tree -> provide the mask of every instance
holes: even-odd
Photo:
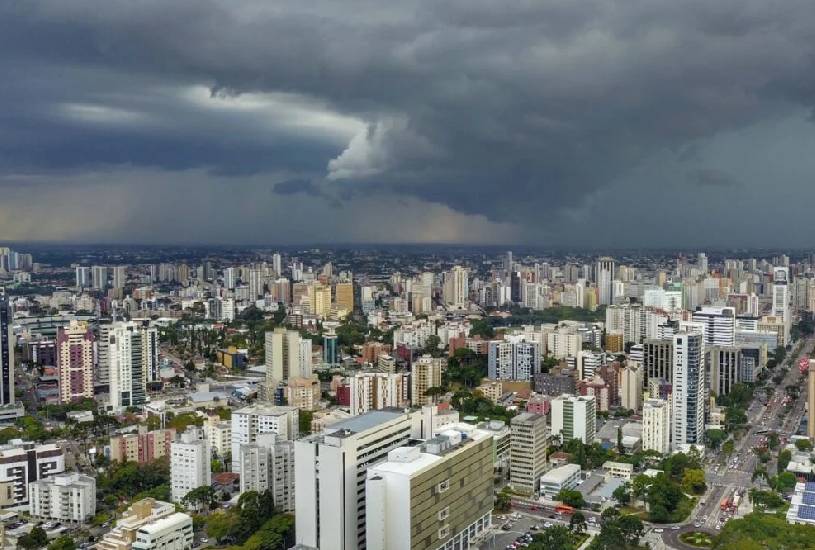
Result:
[[[554,525],[545,530],[536,534],[533,538],[533,544],[528,548],[536,550],[551,550],[558,549],[569,550],[574,548],[571,533],[567,527],[560,525]]]
[[[473,337],[480,336],[486,339],[491,339],[495,337],[495,332],[493,328],[487,320],[483,319],[478,319],[471,322],[470,336]]]
[[[182,502],[186,505],[197,509],[198,508],[206,507],[208,509],[218,502],[215,491],[211,486],[202,486],[191,490],[183,497]]]
[[[26,550],[33,550],[44,547],[48,542],[48,538],[46,532],[41,527],[37,526],[31,530],[31,532],[18,538],[18,545]]]
[[[585,506],[585,502],[582,495],[579,491],[563,489],[555,496],[555,500],[559,501],[567,505],[571,506],[575,508],[581,508]]]
[[[237,523],[237,517],[234,513],[219,511],[210,515],[207,520],[206,529],[207,535],[219,542],[232,533]]]
[[[580,511],[576,511],[570,518],[569,527],[572,532],[577,533],[581,533],[585,531],[587,524],[586,518],[584,514]]]
[[[630,484],[627,483],[616,488],[612,494],[613,498],[617,500],[620,505],[627,505],[630,501],[631,497],[630,488]]]
[[[687,469],[684,473],[681,484],[684,492],[698,495],[703,493],[706,490],[705,475],[703,470],[699,469]]]
[[[76,546],[74,542],[73,538],[64,535],[59,537],[52,542],[48,546],[48,550],[75,550]]]
[[[496,498],[495,510],[500,513],[504,513],[509,511],[511,507],[511,494],[508,488],[504,488],[503,490],[499,492]]]
[[[727,456],[731,455],[733,453],[734,449],[734,441],[731,439],[728,440],[723,443],[722,448],[722,452]]]
[[[794,488],[796,484],[796,480],[795,475],[791,472],[785,471],[778,474],[775,479],[775,489],[780,492],[789,492]]]
[[[779,453],[777,461],[777,471],[785,471],[790,461],[791,461],[792,455],[791,451],[787,449],[782,449]]]
[[[717,449],[727,438],[727,434],[723,430],[715,429],[711,429],[706,431],[705,438],[707,446],[713,449]]]
[[[796,448],[801,451],[808,451],[812,449],[812,442],[808,439],[796,439],[795,444]]]
[[[434,357],[440,357],[444,354],[441,344],[441,339],[436,335],[431,335],[426,338],[425,343],[423,350],[423,354],[428,354]]]
[[[301,436],[307,435],[311,433],[311,427],[313,419],[313,412],[306,410],[300,410],[299,413],[298,422],[299,432]]]

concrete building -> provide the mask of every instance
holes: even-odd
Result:
[[[644,400],[643,411],[642,447],[643,451],[653,450],[659,453],[666,454],[670,452],[670,414],[671,408],[670,404],[667,400],[654,398]]]
[[[567,393],[573,395],[576,391],[576,383],[574,371],[566,369],[560,369],[546,373],[539,373],[534,376],[533,381],[533,386],[535,391],[544,395],[552,397]]]
[[[672,409],[671,416],[673,449],[682,449],[689,445],[699,445],[704,444],[705,371],[703,363],[704,358],[703,353],[704,344],[703,335],[698,332],[680,331],[673,336],[673,356]]]
[[[265,332],[265,357],[267,390],[276,388],[279,383],[284,382],[291,378],[310,378],[312,374],[311,340],[302,338],[297,330],[289,330],[279,326],[273,331]]]
[[[193,528],[192,519],[189,515],[176,512],[173,504],[148,498],[134,503],[124,512],[114,528],[110,531],[94,546],[95,550],[191,550],[193,546]]]
[[[170,455],[170,448],[176,434],[175,429],[169,429],[149,431],[141,428],[138,433],[125,434],[110,437],[110,460],[122,462],[128,461],[144,464]]]
[[[808,422],[807,427],[809,439],[815,439],[815,362],[810,358],[807,380],[807,416]]]
[[[344,311],[348,313],[352,313],[354,309],[354,303],[353,282],[338,282],[335,286],[335,304],[338,311]]]
[[[735,337],[736,324],[735,315],[735,309],[731,307],[720,307],[702,306],[692,313],[692,321],[704,324],[704,340],[706,346],[734,346],[736,342]]]
[[[65,471],[65,451],[52,443],[40,444],[18,440],[12,440],[8,443],[0,446],[0,507],[5,508],[25,504],[29,502],[28,488],[30,483]]]
[[[232,428],[231,420],[222,420],[218,415],[212,415],[208,417],[203,426],[206,434],[206,437],[212,451],[219,457],[223,458],[226,454],[231,452],[231,442],[232,438],[231,433]]]
[[[434,548],[471,548],[489,530],[493,505],[492,469],[492,439],[489,433],[465,424],[447,426],[442,433],[420,445],[401,447],[389,452],[387,461],[368,468],[366,482],[366,541],[368,550],[416,550]]]
[[[65,473],[56,475],[29,483],[30,498],[29,503],[29,510],[31,515],[38,518],[78,523],[82,523],[94,516],[96,512],[96,482],[95,478],[75,473]]]
[[[408,376],[402,373],[391,373],[375,371],[359,372],[350,377],[350,394],[351,400],[350,407],[352,415],[359,415],[372,411],[392,407],[403,407],[409,404],[408,391],[410,384]]]
[[[319,407],[321,396],[320,382],[316,376],[308,378],[289,378],[286,388],[286,401],[288,405],[301,410],[313,411]]]
[[[551,425],[552,435],[561,437],[564,442],[574,439],[578,439],[585,444],[591,444],[594,440],[596,429],[596,400],[594,396],[574,396],[565,394],[553,399],[551,403],[551,412],[552,416]]]
[[[595,271],[595,278],[598,294],[598,303],[601,305],[609,305],[613,303],[615,298],[613,290],[613,285],[615,270],[615,263],[613,259],[608,257],[602,257],[597,260]]]
[[[107,330],[107,341],[100,344],[107,347],[106,353],[109,369],[110,397],[110,408],[116,411],[127,407],[143,405],[146,399],[146,386],[148,382],[159,379],[158,346],[157,328],[131,321],[113,323]]]
[[[286,406],[275,406],[263,404],[254,404],[232,412],[232,450],[231,454],[233,458],[239,456],[239,445],[256,443],[258,435],[267,434],[276,434],[282,439],[295,440],[299,435],[299,412],[297,408]],[[240,462],[233,459],[232,471],[240,473]]]
[[[171,496],[173,503],[180,503],[187,494],[195,488],[211,485],[211,451],[203,430],[196,427],[188,427],[186,431],[180,436],[179,440],[172,443],[170,459]]]
[[[706,347],[705,351],[706,377],[706,386],[714,396],[721,396],[726,395],[730,392],[734,385],[740,382],[741,364],[741,351],[738,347],[730,346],[716,346]]]
[[[551,470],[542,475],[540,479],[540,496],[549,500],[554,500],[560,491],[565,490],[571,490],[578,486],[581,479],[581,467],[576,464],[567,464]]]
[[[644,367],[636,363],[630,363],[620,370],[620,377],[621,381],[620,388],[620,405],[624,408],[635,411],[639,411],[642,405],[644,389]]]
[[[548,433],[545,416],[532,413],[521,413],[511,419],[510,424],[510,478],[509,482],[513,489],[533,495],[538,489],[540,476],[546,469],[546,455],[548,447]]]
[[[57,370],[59,379],[59,394],[61,403],[68,403],[86,398],[93,398],[94,393],[93,378],[94,354],[94,335],[86,323],[72,320],[67,327],[60,327],[57,332],[56,341]]]
[[[665,380],[670,384],[673,374],[673,344],[671,340],[659,339],[646,339],[643,343],[643,360],[645,384],[652,378]]]
[[[294,458],[294,445],[292,441],[280,438],[274,434],[262,434],[257,437],[256,443],[241,445],[237,460],[241,462],[240,492],[252,491],[263,492],[269,490],[273,491],[275,507],[287,513],[293,513],[295,509]]]
[[[295,503],[296,541],[301,547],[325,550],[361,550],[367,547],[365,478],[368,468],[386,460],[389,452],[407,444],[411,437],[414,416],[403,411],[379,410],[338,422],[325,428],[324,433],[295,441]]]
[[[502,340],[490,341],[488,349],[488,378],[496,380],[531,380],[533,375],[540,371],[541,348],[538,342],[528,341],[524,335],[508,335]]]
[[[13,404],[15,400],[14,383],[14,356],[15,340],[12,328],[13,314],[9,298],[5,293],[4,289],[0,288],[0,405],[6,405]]]
[[[411,368],[411,400],[414,407],[418,407],[433,404],[434,398],[426,395],[427,389],[431,387],[441,387],[442,371],[445,364],[445,359],[441,358],[434,358],[429,355],[423,355],[414,362]]]
[[[503,383],[499,380],[484,379],[480,385],[475,389],[478,391],[487,399],[489,399],[492,403],[497,404],[498,400],[503,396]]]

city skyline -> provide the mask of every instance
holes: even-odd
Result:
[[[0,7],[1,68],[13,84],[0,91],[0,100],[17,108],[6,111],[0,143],[0,238],[16,241],[183,243],[431,242],[448,243],[554,243],[565,246],[806,246],[815,189],[809,184],[815,129],[810,120],[815,19],[807,2],[790,2],[782,11],[760,2],[659,2],[609,9],[599,2],[547,2],[498,7],[490,4],[405,2],[398,5],[364,2],[340,8],[329,2],[221,2],[129,5],[93,0],[71,3],[43,1],[27,9],[14,2]]]

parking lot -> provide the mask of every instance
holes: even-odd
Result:
[[[542,518],[516,512],[504,516],[498,515],[493,517],[494,529],[484,542],[478,547],[483,550],[490,549],[506,549],[518,541],[519,537],[527,536],[527,540],[531,539],[531,536],[538,532],[554,525],[568,526],[569,522],[568,516],[561,516],[554,518]],[[590,523],[587,528],[590,533],[593,529]]]

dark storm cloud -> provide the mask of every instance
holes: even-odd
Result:
[[[281,195],[298,194],[303,194],[317,196],[321,194],[319,187],[309,180],[296,179],[294,180],[289,180],[278,183],[274,185],[274,192]]]
[[[740,186],[740,182],[731,175],[723,171],[715,169],[699,169],[689,174],[691,181],[696,185],[700,187],[715,188],[736,188]]]
[[[470,0],[382,2],[191,0],[129,2],[122,0],[41,1],[0,3],[0,67],[9,85],[0,88],[0,170],[74,169],[99,165],[151,166],[171,170],[202,168],[221,175],[283,174],[288,180],[274,188],[276,194],[332,194],[349,201],[375,193],[408,195],[493,219],[544,227],[559,223],[563,211],[584,208],[587,198],[626,178],[638,164],[664,151],[687,152],[700,140],[811,108],[815,90],[815,12],[810,1],[702,0],[566,0],[502,2]],[[731,185],[726,173],[691,165],[679,167],[701,191]],[[198,86],[213,90],[208,99],[186,93]],[[305,125],[296,122],[311,112],[321,113]],[[290,181],[318,181],[299,190]],[[297,120],[282,120],[293,111]]]

